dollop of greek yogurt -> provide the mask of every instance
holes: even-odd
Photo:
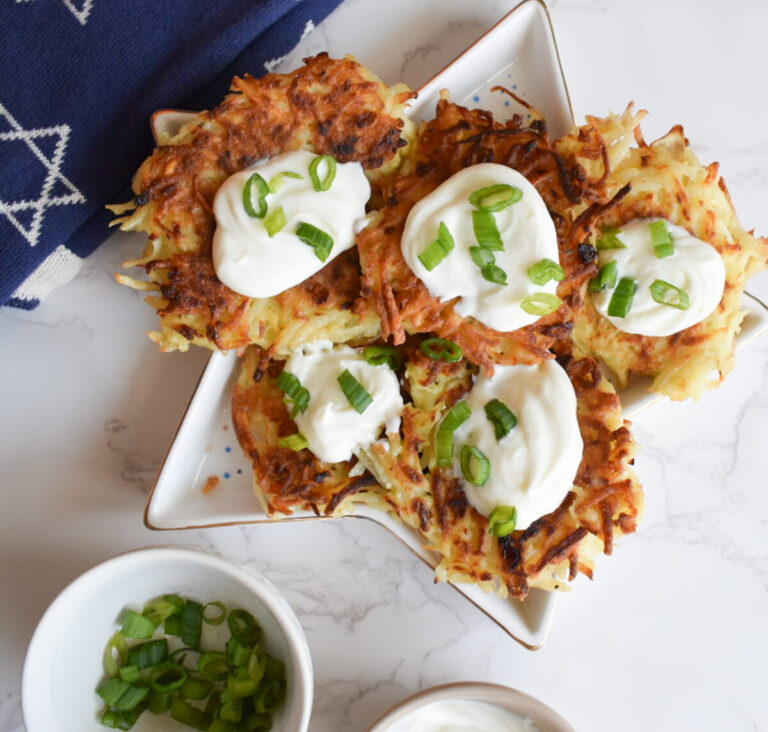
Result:
[[[598,311],[619,329],[627,333],[650,336],[669,336],[702,321],[716,309],[723,295],[726,277],[725,266],[720,254],[712,245],[695,237],[682,227],[666,222],[674,243],[674,255],[660,258],[656,255],[649,225],[655,219],[635,219],[621,227],[617,235],[626,248],[607,249],[600,252],[599,260],[601,267],[613,260],[618,264],[617,283],[623,276],[637,279],[637,287],[630,311],[624,318],[607,315],[613,289],[609,289],[593,294],[593,302]],[[689,307],[684,310],[657,302],[652,297],[651,286],[655,280],[664,281],[686,292],[689,298]]]
[[[575,392],[568,376],[554,359],[538,365],[495,366],[493,377],[482,371],[465,399],[472,412],[470,418],[454,432],[455,475],[462,475],[459,459],[462,447],[468,444],[479,448],[490,462],[490,476],[482,487],[465,481],[464,488],[467,498],[479,513],[488,517],[497,506],[514,506],[517,511],[516,529],[525,529],[534,521],[556,509],[571,489],[583,455],[583,443],[577,419],[577,404]],[[493,425],[486,416],[485,405],[493,399],[502,401],[517,418],[517,424],[502,439],[497,439]]]
[[[469,700],[444,700],[430,703],[414,711],[388,728],[389,732],[539,732],[539,729],[532,720],[492,703]]]
[[[304,346],[292,354],[285,364],[285,370],[294,375],[310,393],[309,403],[305,412],[294,417],[299,430],[307,440],[309,448],[321,460],[332,463],[350,459],[357,448],[365,447],[377,440],[383,427],[389,433],[398,431],[404,406],[397,377],[386,364],[375,366],[367,363],[362,352],[347,346],[334,346],[329,342],[315,342]],[[337,380],[345,370],[349,371],[374,399],[361,415],[353,408]]]
[[[409,267],[433,295],[444,301],[460,297],[455,309],[463,317],[471,316],[497,331],[511,331],[534,323],[540,316],[526,312],[520,307],[523,299],[538,293],[556,294],[557,281],[551,280],[542,286],[532,283],[527,274],[528,268],[544,259],[559,261],[556,231],[544,201],[531,183],[521,174],[507,166],[491,163],[484,163],[465,168],[451,177],[413,207],[407,218],[401,242],[403,255]],[[523,192],[520,200],[493,214],[504,245],[504,251],[494,251],[495,262],[507,275],[507,285],[496,284],[484,278],[480,268],[473,262],[469,249],[478,244],[473,227],[472,212],[477,209],[469,201],[470,195],[477,190],[497,184],[508,184]],[[430,272],[418,257],[437,237],[441,221],[454,238],[455,248]]]
[[[354,245],[357,227],[366,214],[365,207],[370,195],[370,185],[359,162],[337,163],[335,176],[328,190],[315,191],[308,167],[317,156],[304,149],[276,156],[231,176],[218,189],[213,205],[216,222],[213,244],[213,263],[218,278],[232,290],[246,296],[256,298],[271,297],[304,281],[341,253]],[[249,216],[243,202],[243,191],[252,173],[258,173],[267,182],[285,172],[296,174],[302,178],[284,177],[278,191],[266,195],[267,214],[282,206],[285,215],[286,225],[271,238],[265,225],[266,219]],[[311,246],[303,242],[295,233],[301,222],[312,225],[330,235],[333,240],[333,246],[327,259],[322,262]]]

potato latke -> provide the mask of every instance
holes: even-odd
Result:
[[[117,221],[124,230],[146,231],[150,239],[143,256],[125,265],[146,267],[148,282],[117,274],[120,283],[155,293],[147,298],[162,318],[161,330],[149,335],[164,350],[186,350],[190,343],[225,350],[257,343],[286,354],[307,335],[302,325],[313,319],[312,331],[337,342],[360,336],[375,337],[380,327],[375,313],[355,291],[356,306],[347,305],[346,284],[360,276],[356,256],[347,256],[336,266],[339,281],[320,271],[321,286],[334,291],[343,282],[344,298],[316,298],[317,281],[312,278],[274,298],[250,299],[227,288],[216,277],[210,256],[215,221],[211,206],[218,187],[230,175],[268,156],[302,148],[333,156],[340,162],[359,161],[373,181],[398,165],[410,131],[402,110],[411,93],[401,86],[389,88],[351,57],[336,61],[323,52],[289,74],[269,74],[259,80],[249,76],[233,79],[231,94],[216,109],[202,113],[144,162],[134,178],[135,200],[112,210],[125,215]]]
[[[581,226],[573,228],[572,246],[586,238],[595,239],[598,226],[620,226],[635,218],[661,217],[685,228],[694,236],[711,244],[722,256],[726,269],[726,288],[717,309],[700,323],[667,337],[651,337],[624,333],[597,312],[588,297],[576,320],[573,338],[578,347],[602,361],[614,372],[621,388],[632,373],[654,377],[650,390],[676,399],[698,398],[705,389],[716,387],[733,367],[736,336],[745,313],[740,306],[747,278],[767,266],[768,241],[744,230],[738,220],[717,163],[704,167],[691,149],[680,125],[674,127],[663,137],[649,144],[644,141],[639,125],[646,112],[635,112],[631,104],[621,116],[587,117],[587,124],[554,143],[557,150],[564,156],[578,160],[596,185],[604,185],[603,205],[557,208],[558,212],[581,219]]]

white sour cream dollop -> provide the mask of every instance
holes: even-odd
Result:
[[[713,312],[721,300],[724,290],[726,273],[722,257],[712,245],[691,235],[686,229],[668,222],[667,226],[674,242],[675,254],[662,258],[657,257],[653,245],[649,224],[655,219],[636,219],[621,227],[618,236],[627,248],[602,250],[599,259],[601,267],[611,261],[617,261],[617,283],[623,277],[635,277],[638,285],[630,311],[625,318],[608,316],[608,308],[613,290],[607,290],[593,294],[593,301],[598,311],[619,329],[627,333],[659,337],[674,334],[700,322]],[[655,280],[662,280],[687,292],[690,302],[689,309],[683,310],[656,302],[652,297],[650,287]]]
[[[537,519],[555,510],[571,489],[583,455],[583,444],[576,414],[577,402],[573,387],[565,371],[552,359],[540,365],[496,366],[492,378],[482,371],[465,399],[472,412],[470,418],[454,432],[455,475],[462,475],[460,464],[461,449],[466,443],[479,448],[491,463],[490,476],[484,486],[476,486],[465,480],[464,489],[469,502],[487,518],[497,506],[514,506],[517,510],[517,529],[524,529]],[[499,441],[496,437],[494,427],[486,416],[485,405],[493,399],[499,399],[517,416],[517,425]]]
[[[377,440],[383,427],[389,433],[398,431],[403,407],[403,402],[397,377],[387,365],[374,366],[367,363],[362,352],[346,346],[334,346],[328,342],[315,342],[302,347],[286,361],[285,370],[294,375],[311,394],[306,412],[293,417],[299,430],[308,441],[309,449],[322,460],[333,463],[350,459],[356,449],[367,446]],[[338,378],[345,370],[349,371],[374,399],[361,415],[352,406],[339,385]]]
[[[557,283],[553,279],[544,285],[535,285],[528,278],[528,268],[546,258],[559,262],[556,231],[543,199],[525,177],[509,167],[491,163],[483,163],[466,168],[451,177],[413,207],[407,219],[401,243],[402,252],[409,267],[423,282],[431,294],[443,301],[461,297],[455,308],[464,317],[471,316],[497,331],[511,331],[534,323],[540,316],[524,312],[520,303],[527,297],[537,293],[555,294]],[[474,191],[496,184],[509,184],[523,192],[520,200],[493,214],[505,247],[504,251],[493,251],[496,263],[507,275],[507,285],[495,284],[484,279],[479,268],[471,259],[469,248],[478,245],[473,229],[472,212],[477,209],[468,201]],[[419,255],[437,238],[440,222],[445,224],[455,240],[455,248],[430,272],[420,260]]]
[[[445,700],[428,704],[416,710],[387,729],[391,732],[539,732],[539,728],[530,719],[491,703],[469,700]]]
[[[216,225],[213,242],[213,263],[218,278],[231,289],[246,296],[256,298],[271,297],[300,283],[317,272],[334,258],[354,245],[356,228],[365,215],[365,207],[370,195],[370,186],[359,163],[338,163],[334,180],[327,191],[315,191],[308,168],[317,155],[305,150],[298,150],[271,158],[264,162],[230,176],[218,189],[214,202]],[[268,235],[264,218],[250,217],[243,204],[243,190],[252,173],[259,173],[267,183],[275,176],[284,172],[298,173],[302,178],[284,178],[278,192],[267,194],[268,213],[281,205],[285,213],[286,226],[272,237]],[[313,248],[298,238],[295,231],[301,222],[310,224],[330,235],[335,243],[325,263],[317,257]],[[318,172],[322,181],[326,169],[322,163]]]

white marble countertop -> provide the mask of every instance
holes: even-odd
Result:
[[[486,680],[513,686],[553,706],[581,732],[669,730],[768,731],[768,493],[763,463],[768,412],[768,337],[743,350],[726,385],[693,404],[659,404],[636,419],[635,432],[643,450],[635,463],[646,490],[647,513],[638,533],[625,539],[614,556],[600,561],[594,583],[581,577],[557,606],[549,642],[538,652],[526,651],[450,588],[432,584],[429,570],[383,530],[367,522],[330,522],[159,533],[143,528],[142,515],[147,493],[206,357],[202,352],[161,355],[144,336],[155,320],[139,294],[117,286],[111,276],[121,260],[138,248],[136,238],[117,234],[89,260],[78,277],[33,312],[0,311],[0,404],[0,732],[20,732],[20,672],[28,640],[47,605],[66,584],[96,563],[130,548],[163,543],[199,545],[248,562],[284,591],[306,629],[317,677],[312,732],[360,732],[400,698],[429,685],[462,680]],[[768,28],[768,4],[739,0],[727,4],[710,0],[552,0],[550,8],[577,118],[619,110],[631,99],[652,112],[645,127],[647,140],[681,121],[703,161],[719,160],[743,223],[768,233],[768,97],[765,93],[764,39]],[[390,83],[401,79],[417,87],[516,3],[496,1],[349,0],[301,45],[303,51],[353,52]],[[768,300],[768,275],[759,275],[748,286],[753,294]]]

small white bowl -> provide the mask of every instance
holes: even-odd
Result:
[[[444,685],[428,688],[407,698],[387,713],[367,731],[370,732],[389,732],[395,724],[405,721],[408,716],[430,704],[443,701],[473,701],[489,703],[533,720],[539,732],[575,732],[574,728],[552,709],[535,698],[509,687],[481,682],[465,682]]]
[[[163,547],[143,549],[118,556],[95,567],[79,577],[54,600],[39,623],[28,648],[23,671],[22,692],[22,710],[27,732],[104,732],[99,717],[104,705],[94,690],[103,678],[102,657],[108,640],[118,629],[118,620],[126,607],[140,609],[144,602],[163,594],[174,593],[205,602],[219,600],[229,608],[240,607],[250,612],[262,626],[266,650],[286,663],[287,695],[282,707],[274,716],[273,732],[306,732],[311,712],[313,693],[313,672],[309,650],[303,630],[290,605],[269,581],[230,561],[194,548]],[[157,716],[145,711],[133,728],[135,732],[178,730],[181,726],[167,715]]]

